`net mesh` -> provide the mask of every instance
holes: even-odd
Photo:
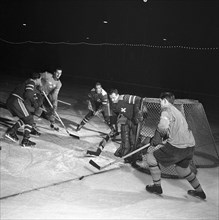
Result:
[[[197,173],[196,167],[206,168],[218,166],[219,160],[219,150],[218,150],[215,142],[202,104],[196,100],[180,99],[176,99],[174,103],[175,107],[180,110],[185,117],[188,124],[190,130],[192,130],[196,142],[195,153],[190,165],[191,169],[196,173]],[[140,131],[139,136],[141,143],[147,137],[152,137],[157,127],[160,117],[161,110],[160,105],[159,99],[155,98],[146,98],[144,103],[148,110],[148,115],[147,119],[143,121]],[[162,177],[171,178],[179,178],[175,170],[174,165],[169,167],[163,167],[161,164],[160,166],[162,174]],[[149,171],[146,167],[146,169],[138,168],[144,172],[149,173]]]

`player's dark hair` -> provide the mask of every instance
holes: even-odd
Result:
[[[62,68],[61,67],[57,67],[53,69],[53,74],[54,74],[59,70],[63,71],[62,70]]]
[[[167,101],[170,102],[172,105],[174,103],[175,99],[175,95],[173,93],[169,92],[162,92],[160,95],[160,99],[163,99],[161,100],[165,99],[169,100]]]
[[[41,74],[38,72],[34,72],[30,74],[30,78],[34,80],[41,78]]]
[[[112,89],[109,91],[109,95],[112,95],[114,92],[117,96],[118,93],[118,90],[116,89]]]
[[[95,87],[97,86],[101,86],[102,87],[101,83],[100,82],[96,82]]]

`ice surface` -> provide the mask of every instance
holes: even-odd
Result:
[[[42,134],[39,138],[31,137],[31,140],[37,143],[36,148],[30,149],[21,148],[19,144],[15,144],[2,138],[7,127],[16,121],[5,108],[1,108],[1,119],[0,132],[2,150],[0,151],[1,163],[1,198],[16,194],[20,194],[1,200],[1,219],[178,219],[218,219],[219,215],[218,208],[218,190],[219,184],[218,179],[219,171],[218,167],[209,169],[198,169],[198,177],[207,195],[207,201],[203,201],[187,196],[187,190],[191,188],[188,183],[184,180],[162,179],[162,185],[164,193],[162,197],[147,193],[144,186],[151,183],[151,178],[149,175],[139,172],[129,165],[123,165],[119,162],[107,168],[106,172],[97,174],[98,170],[89,164],[89,160],[92,159],[100,165],[114,161],[113,152],[119,147],[118,143],[113,142],[109,142],[106,146],[102,157],[98,158],[83,157],[84,153],[87,149],[94,150],[98,147],[98,143],[102,140],[101,132],[109,132],[107,127],[98,117],[94,118],[82,129],[76,134],[80,136],[80,140],[70,137],[60,125],[60,132],[50,130],[48,121],[44,120],[35,120]],[[81,105],[83,108],[75,110],[74,106],[78,104],[80,96],[75,89],[73,97],[68,97],[68,94],[63,92],[60,99],[65,98],[65,101],[72,103],[72,107],[67,107],[60,104],[58,112],[69,131],[73,133],[76,125],[82,118],[86,112],[85,100],[81,100]],[[1,97],[6,97],[6,93],[0,92]],[[22,130],[19,136],[21,141]],[[84,179],[78,179],[84,175]]]

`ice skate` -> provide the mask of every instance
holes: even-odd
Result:
[[[12,133],[6,132],[5,135],[5,137],[14,142],[18,142],[19,140],[18,135],[17,137],[16,133]]]
[[[102,152],[100,148],[99,148],[95,151],[87,150],[86,155],[87,156],[99,156],[101,153]]]
[[[24,147],[32,147],[36,145],[36,143],[31,141],[28,139],[23,139],[21,143],[21,146]]]
[[[189,190],[188,191],[187,193],[191,196],[196,197],[197,197],[197,198],[205,200],[206,198],[206,193],[205,195],[204,191]]]
[[[76,131],[80,131],[82,127],[82,125],[80,124],[78,125],[77,126]]]
[[[146,191],[150,192],[151,193],[158,194],[156,195],[161,195],[163,193],[162,189],[160,185],[154,185],[156,184],[152,185],[147,185],[146,187]]]
[[[31,135],[38,136],[38,137],[42,134],[39,132],[34,128],[33,127],[30,133]]]

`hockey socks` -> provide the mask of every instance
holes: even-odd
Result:
[[[176,169],[177,173],[188,181],[194,189],[195,190],[189,190],[188,193],[189,195],[201,198],[201,199],[205,199],[206,197],[206,196],[201,186],[199,181],[196,176],[190,169],[189,167],[185,168],[184,168],[177,166],[176,165]]]
[[[151,174],[154,184],[159,185],[161,185],[161,171],[158,165],[158,164],[156,165],[150,165],[149,168]]]

